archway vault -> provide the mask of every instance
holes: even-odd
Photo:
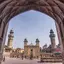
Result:
[[[61,22],[63,20],[64,16],[64,6],[63,8],[64,4],[62,0],[62,2],[59,0],[4,0],[0,2],[0,20],[4,21],[4,19],[10,19],[14,16],[15,16],[21,12],[23,12],[27,10],[31,10],[31,9],[40,11],[52,17],[53,18],[58,22],[60,22],[56,20],[58,19],[57,18],[58,16],[60,20],[61,18]]]
[[[58,30],[61,31],[57,33],[59,34],[60,32],[59,38],[60,36],[62,40],[62,44],[64,44],[63,41],[64,43],[64,0],[0,0],[0,39],[4,37],[5,29],[6,31],[6,26],[10,19],[17,15],[17,14],[21,13],[25,11],[32,10],[36,10],[46,14],[53,18],[56,22],[56,24],[59,24],[55,26],[57,26],[57,32]]]
[[[62,38],[64,38],[64,31],[63,33],[64,29],[64,6],[63,8],[64,4],[64,1],[62,0],[0,0],[0,28],[2,24],[6,25],[10,19],[17,15],[18,14],[25,11],[30,10],[36,10],[44,13],[48,15],[54,19],[58,24],[61,30],[60,29]],[[0,36],[3,37],[3,34]],[[4,31],[5,30],[3,30],[2,34]],[[6,26],[2,27],[4,28]]]

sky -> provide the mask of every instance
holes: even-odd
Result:
[[[6,45],[8,40],[8,35],[11,29],[13,29],[14,33],[13,47],[14,48],[18,48],[16,47],[20,48],[24,48],[24,42],[23,42],[26,37],[28,41],[28,44],[33,43],[35,45],[36,44],[35,41],[37,37],[40,41],[40,47],[41,47],[46,44],[48,45],[51,44],[49,36],[50,32],[50,29],[54,29],[53,30],[56,36],[55,38],[56,42],[56,44],[58,44],[58,40],[56,28],[55,24],[55,20],[53,19],[49,16],[43,13],[37,11],[32,10],[28,11],[27,11],[23,13],[21,13],[14,17],[10,20],[7,34],[6,41]]]

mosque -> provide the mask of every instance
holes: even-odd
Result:
[[[40,44],[40,42],[38,38],[36,39],[35,44],[34,46],[32,43],[29,45],[28,46],[28,41],[25,37],[24,42],[24,49],[19,48],[15,49],[14,49],[12,45],[13,45],[14,31],[12,30],[10,30],[10,32],[8,36],[8,42],[6,46],[5,44],[4,50],[4,54],[5,56],[14,57],[22,57],[22,55],[26,58],[31,58],[29,57],[38,58],[42,55],[43,56],[50,56],[49,52],[50,53],[52,53],[50,54],[55,53],[56,49],[61,49],[60,48],[60,45],[56,46],[58,47],[56,48],[55,39],[55,35],[53,30],[51,29],[50,31],[50,35],[49,35],[51,42],[51,44],[48,48],[46,44],[45,46],[44,44],[43,49],[41,48],[39,44]]]

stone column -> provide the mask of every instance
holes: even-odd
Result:
[[[2,47],[3,37],[2,37],[3,25],[4,25],[3,22],[0,24],[0,64],[1,64],[3,56],[2,51]]]
[[[59,43],[61,48],[61,52],[63,49],[62,41],[60,29],[59,27],[59,24],[55,22],[57,32]]]
[[[63,64],[64,64],[64,28],[63,24],[59,23],[61,24],[57,24],[56,22],[56,27],[58,36],[59,42],[61,46],[59,47],[61,47],[62,59]]]
[[[8,23],[5,27],[5,24],[2,22],[0,29],[0,64],[1,64],[3,57],[3,51],[5,42],[7,31],[8,27]]]
[[[63,64],[64,64],[64,39],[62,39],[63,44],[62,42],[63,47],[62,56],[62,60]]]
[[[2,58],[3,58],[2,49],[2,44],[3,40],[4,39],[0,38],[0,64],[1,64]]]
[[[63,35],[62,39],[62,43],[63,47],[62,56],[63,64],[64,64],[64,35]],[[64,34],[64,23],[62,26],[63,34]]]
[[[62,39],[62,48],[63,46],[62,53],[62,60],[63,64],[64,64],[64,27],[62,23],[60,23],[60,27],[62,32],[62,37],[61,35]]]

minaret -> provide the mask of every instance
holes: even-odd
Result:
[[[12,45],[13,40],[14,36],[13,34],[14,34],[13,30],[10,30],[10,34],[8,36],[8,45],[7,43],[8,48],[13,48]]]
[[[24,42],[24,46],[27,46],[28,41],[27,40],[25,37]]]
[[[36,40],[36,46],[39,46],[39,42],[40,42],[38,38]]]
[[[49,35],[51,42],[52,51],[54,52],[55,46],[55,35],[53,30],[51,28],[50,33],[50,35]]]

